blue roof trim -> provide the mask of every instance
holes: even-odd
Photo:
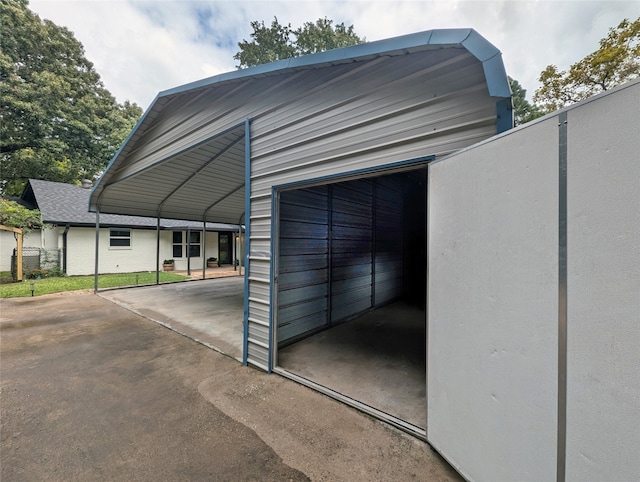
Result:
[[[499,134],[513,128],[514,121],[513,118],[513,110],[511,100],[506,98],[501,100],[496,103],[496,111],[497,115],[496,122],[496,133]]]
[[[511,92],[507,77],[506,71],[503,64],[501,55],[498,51],[497,55],[483,62],[483,67],[489,92],[492,97],[505,98],[511,99]]]
[[[474,30],[471,30],[470,34],[465,40],[461,42],[470,53],[471,53],[482,62],[484,62],[500,54],[500,51],[492,44]]]

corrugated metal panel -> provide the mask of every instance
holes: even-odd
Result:
[[[430,155],[444,155],[495,135],[496,102],[488,96],[481,82],[482,68],[464,55],[454,56],[449,55],[438,72],[439,64],[431,64],[422,72],[419,62],[394,71],[382,69],[377,72],[378,64],[360,71],[354,78],[367,81],[365,87],[355,82],[340,90],[333,86],[319,87],[313,94],[256,119],[252,125],[252,197],[270,197],[273,186],[339,174]],[[397,180],[381,182],[376,220],[375,243],[373,233],[373,188],[362,190],[363,181],[332,186],[338,193],[332,200],[333,208],[331,271],[331,322],[346,319],[372,307],[389,302],[401,296],[405,288],[403,280],[402,195]],[[299,290],[284,295],[285,306],[279,298],[278,325],[278,341],[293,339],[305,332],[326,326],[324,288],[314,279],[315,284],[301,285]],[[313,231],[303,223],[310,218],[318,221],[319,213],[313,211],[314,205],[298,207],[298,218],[280,222],[280,254],[286,256],[285,265],[298,256],[308,257],[297,269],[303,268],[306,262],[316,270],[324,269],[325,238],[313,239]],[[322,300],[321,306],[310,302],[296,304],[295,300],[304,300],[308,295]],[[299,270],[297,278],[287,279],[281,272],[279,282],[302,283]],[[279,297],[286,291],[280,286]],[[374,246],[376,255],[372,264]]]
[[[403,184],[407,176],[394,175],[386,177],[352,181],[281,192],[279,201],[278,274],[278,343],[281,345],[370,309],[374,304],[373,294],[375,289],[376,304],[380,305],[401,297],[403,293]]]
[[[373,242],[373,182],[369,180],[357,180],[331,185],[331,216],[331,322],[337,322],[355,315],[372,306]]]
[[[262,224],[260,236],[256,235],[254,229],[254,219],[265,219],[263,213],[271,211],[271,196],[253,197],[251,201],[252,207],[250,238],[250,247],[248,273],[249,280],[248,297],[249,295],[247,339],[247,362],[264,370],[268,370],[270,365],[269,356],[269,347],[271,343],[270,335],[271,301],[271,251],[270,238],[265,231],[266,227]]]
[[[113,173],[110,184],[106,184],[103,192],[109,196],[109,210],[139,214],[144,211],[150,216],[161,216],[167,218],[200,221],[206,216],[206,221],[237,223],[244,210],[244,125],[238,125],[231,129],[181,153],[179,162],[170,159],[163,163],[162,168],[140,173],[134,165],[128,165]],[[137,194],[136,203],[132,204],[129,199],[133,191]]]
[[[233,146],[234,135],[243,133],[245,119],[252,119],[250,214],[255,231],[248,234],[250,249],[249,284],[270,282],[271,231],[270,220],[271,189],[276,185],[387,164],[428,155],[445,155],[496,133],[496,97],[508,97],[508,85],[498,50],[471,29],[459,30],[431,31],[280,62],[207,79],[160,94],[107,168],[105,175],[92,191],[91,206],[103,212],[155,216],[162,203],[162,216],[196,220],[220,221],[237,223],[245,211],[244,172],[244,142]],[[249,307],[248,361],[259,366],[268,367],[268,345],[269,298],[266,289],[258,290]],[[290,248],[296,250],[305,238],[290,239]],[[317,252],[309,252],[309,262],[318,263]],[[198,170],[211,161],[211,169]],[[174,192],[184,182],[183,190]]]
[[[402,253],[403,239],[403,190],[402,179],[398,176],[388,176],[375,179],[375,232],[374,303],[376,307],[398,298],[402,295],[403,257]]]
[[[312,188],[281,193],[279,208],[280,217],[279,234],[278,299],[278,343],[282,344],[303,334],[328,325],[328,287],[329,265],[328,259],[329,241],[328,187],[323,186]]]
[[[126,163],[117,162],[110,167],[109,178],[100,188],[110,185],[102,201],[101,212],[117,210],[123,214],[154,215],[153,205],[160,202],[185,173],[191,173],[215,151],[232,142],[233,130],[211,141],[211,135],[242,124],[245,118],[252,118],[252,175],[257,183],[255,193],[268,193],[273,183],[257,184],[262,176],[306,166],[308,162],[325,165],[329,173],[368,161],[373,165],[385,162],[376,155],[382,149],[397,160],[406,159],[410,144],[416,144],[412,157],[419,157],[420,144],[442,145],[436,153],[447,153],[486,136],[486,130],[495,133],[495,101],[487,97],[482,64],[462,47],[412,53],[412,63],[401,57],[382,57],[362,62],[275,75],[268,78],[250,79],[218,86],[214,89],[193,91],[158,100],[158,108],[162,107],[162,115],[150,123],[152,115],[127,146]],[[185,191],[191,194],[196,214],[190,213],[187,201],[179,201],[186,206],[172,211],[171,203],[165,203],[166,217],[187,216],[194,220],[200,217],[210,197],[205,189],[219,185],[227,190],[241,183],[244,166],[241,142],[237,150],[226,153],[211,171],[198,176]],[[237,220],[243,211],[242,203],[231,203],[223,209],[213,209],[206,218],[212,222]],[[452,141],[450,132],[466,121],[472,123],[465,130],[480,129],[478,135],[462,146]],[[139,189],[149,190],[149,201],[141,204],[118,201],[127,199]],[[122,192],[114,192],[114,183],[121,183]],[[394,146],[400,137],[405,140]],[[167,178],[174,182],[162,184]]]

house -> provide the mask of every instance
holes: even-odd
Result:
[[[176,270],[201,269],[205,258],[214,257],[219,259],[222,264],[231,264],[238,248],[238,224],[207,223],[205,236],[202,222],[159,219],[159,253],[157,257],[158,222],[156,218],[107,214],[100,216],[99,263],[99,273],[110,273],[144,271],[156,271],[156,260],[174,259]],[[30,179],[20,198],[22,204],[32,209],[39,209],[46,227],[41,230],[35,230],[24,237],[24,254],[36,259],[34,267],[46,267],[58,266],[68,275],[89,275],[95,272],[96,216],[86,210],[92,186],[88,183],[83,186],[40,180]],[[2,233],[2,270],[9,271],[12,251],[15,246],[12,233]]]
[[[159,93],[90,193],[90,209],[95,212],[227,222],[246,218],[244,309],[244,363],[298,381],[427,441],[469,480],[635,480],[640,477],[638,423],[640,393],[638,357],[640,297],[637,248],[640,237],[637,116],[640,91],[638,81],[512,130],[510,90],[499,50],[472,29],[428,31],[231,72]]]

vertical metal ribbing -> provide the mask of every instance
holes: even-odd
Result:
[[[566,456],[566,432],[567,402],[567,262],[567,147],[567,111],[559,114],[559,179],[558,244],[558,361],[558,377],[557,436],[557,482],[565,482]]]

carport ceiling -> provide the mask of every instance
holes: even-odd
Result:
[[[433,30],[277,62],[219,75],[160,93],[116,154],[91,193],[89,210],[109,213],[227,223],[238,223],[246,208],[245,191],[248,137],[253,141],[265,133],[247,134],[249,119],[253,122],[273,111],[286,108],[298,99],[290,93],[297,90],[299,97],[309,95],[321,85],[336,87],[346,79],[367,77],[384,79],[385,73],[411,65],[418,65],[435,76],[453,62],[479,62],[483,65],[488,93],[495,98],[510,98],[510,91],[499,51],[471,28],[470,29]]]
[[[244,123],[159,162],[143,172],[128,173],[125,167],[112,173],[113,183],[104,185],[109,197],[109,212],[196,221],[202,221],[238,224],[244,212],[245,181],[244,177],[245,167],[245,128]]]

